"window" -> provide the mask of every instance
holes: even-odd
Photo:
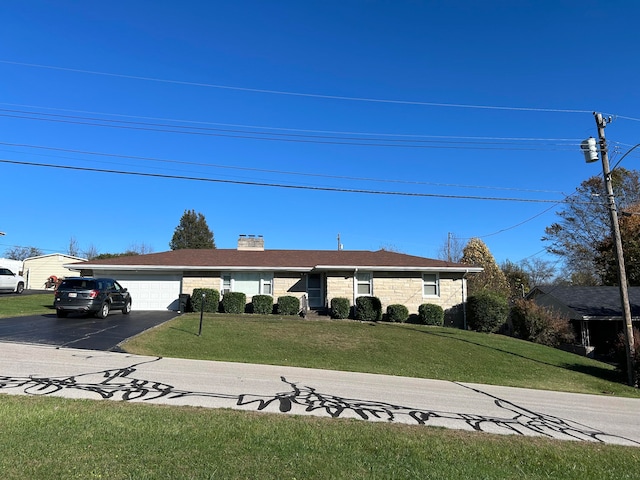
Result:
[[[372,273],[368,272],[357,272],[356,277],[356,292],[357,296],[368,296],[372,295]]]
[[[263,276],[261,279],[261,293],[265,295],[272,295],[272,277],[270,276]]]
[[[240,292],[244,293],[249,297],[260,294],[272,295],[273,287],[273,274],[261,272],[232,272],[234,273],[223,274],[221,279],[222,285],[222,294],[229,292]]]
[[[428,297],[439,296],[439,279],[438,274],[423,274],[423,296]]]
[[[223,295],[228,292],[231,292],[231,275],[223,275],[222,280],[222,293]]]

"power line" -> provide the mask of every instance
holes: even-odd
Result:
[[[362,189],[353,189],[330,187],[309,186],[279,183],[255,182],[198,177],[172,175],[140,172],[136,172],[61,165],[28,162],[5,159],[0,159],[0,163],[28,166],[42,167],[90,172],[105,173],[146,177],[219,183],[252,186],[318,191],[346,193],[359,193],[364,194],[432,198],[498,201],[534,203],[552,203],[557,204],[558,200],[493,197],[424,193],[400,192],[382,191]]]
[[[451,184],[428,182],[386,179],[333,175],[310,173],[296,172],[254,168],[195,162],[166,159],[162,159],[155,157],[148,157],[80,150],[46,146],[0,142],[0,145],[16,147],[37,149],[86,155],[137,160],[184,165],[226,169],[275,174],[290,175],[331,179],[388,183],[435,186],[442,187],[516,191],[535,193],[563,193],[558,191],[535,189],[525,189],[510,187],[500,187],[473,185]],[[61,157],[70,159],[70,157]]]
[[[65,115],[9,110],[0,108],[0,112],[0,117],[14,118],[80,125],[93,126],[140,131],[144,131],[245,139],[301,143],[379,147],[414,148],[464,149],[485,150],[515,150],[519,151],[548,150],[564,151],[573,150],[578,144],[559,143],[550,145],[557,148],[543,148],[543,146],[533,144],[514,147],[518,143],[510,142],[496,142],[433,140],[382,139],[366,138],[334,137],[246,131],[232,131],[220,129],[164,124],[157,124]],[[383,141],[392,143],[378,143]]]
[[[592,114],[592,110],[522,107],[465,104],[430,102],[346,96],[298,92],[244,87],[178,80],[165,79],[154,77],[132,75],[65,67],[4,60],[0,60],[0,63],[12,65],[94,75],[170,84],[229,90],[235,91],[299,97],[375,103],[409,105],[435,107],[518,111],[535,112]]]
[[[420,138],[442,140],[457,140],[494,141],[527,142],[563,142],[573,146],[578,146],[583,139],[549,138],[525,137],[500,137],[478,136],[434,135],[397,133],[344,131],[291,128],[257,125],[238,124],[191,120],[185,119],[175,119],[160,117],[154,117],[82,110],[19,104],[0,102],[0,105],[15,107],[47,110],[105,116],[179,123],[188,124],[250,129],[258,129],[291,132],[298,132],[310,134],[354,135],[366,137],[391,137]]]

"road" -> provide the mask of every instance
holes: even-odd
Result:
[[[402,377],[300,368],[139,356],[122,353],[0,342],[0,393],[56,396],[219,408],[229,408],[285,414],[309,415],[437,426],[458,429],[618,444],[640,447],[640,400],[634,399],[564,393]]]

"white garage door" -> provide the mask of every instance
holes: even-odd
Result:
[[[179,310],[179,299],[181,280],[180,275],[142,274],[123,274],[116,272],[112,272],[109,276],[116,279],[123,287],[127,288],[131,295],[132,299],[132,310]]]

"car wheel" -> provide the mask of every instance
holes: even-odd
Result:
[[[129,302],[126,302],[125,306],[122,310],[122,314],[127,315],[131,312],[131,301],[127,301]]]
[[[101,318],[103,319],[107,317],[109,313],[110,307],[108,302],[104,302],[101,307],[96,313],[96,317]]]
[[[17,295],[18,294],[22,294],[24,290],[24,284],[22,283],[18,283],[16,290]]]
[[[57,317],[60,318],[66,318],[68,314],[69,313],[64,311],[58,310],[56,312]]]

